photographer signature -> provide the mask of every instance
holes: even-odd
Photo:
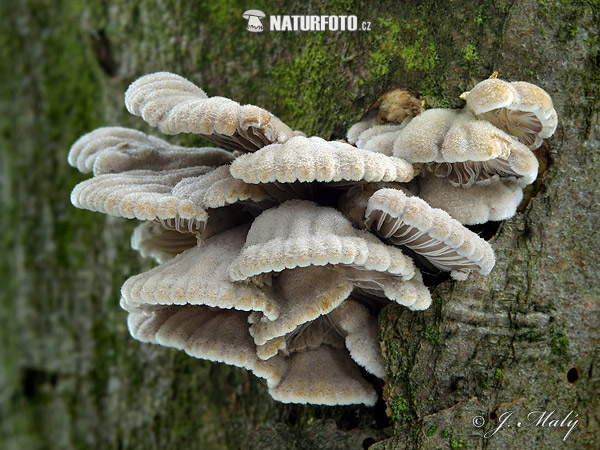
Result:
[[[564,428],[568,429],[563,439],[564,442],[579,424],[578,414],[571,411],[563,418],[558,417],[555,410],[549,412],[540,410],[529,412],[525,422],[519,421],[508,421],[513,415],[515,411],[507,411],[501,414],[498,418],[498,425],[485,433],[484,438],[490,438],[504,427],[509,428],[512,426],[519,428],[526,428],[532,426],[538,427],[559,428]],[[483,416],[475,416],[473,419],[473,425],[478,428],[485,426],[485,420]]]

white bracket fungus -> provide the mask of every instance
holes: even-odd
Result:
[[[233,156],[230,152],[213,147],[191,148],[176,146],[156,137],[145,134],[136,130],[120,127],[102,127],[88,133],[77,140],[70,149],[68,157],[69,164],[77,168],[83,173],[87,173],[93,170],[94,175],[123,172],[130,170],[165,170],[185,168],[196,166],[218,166],[229,163],[233,160]]]
[[[365,181],[370,182],[389,181],[408,182],[415,176],[412,165],[401,159],[367,151],[362,151],[351,145],[341,142],[329,142],[317,137],[308,138],[299,136],[291,139],[283,144],[272,144],[250,154],[241,155],[232,163],[231,172],[234,177],[249,183],[274,183],[312,182]]]
[[[207,239],[202,246],[197,246],[185,251],[176,257],[148,271],[130,278],[124,284],[121,291],[123,305],[129,310],[147,307],[151,305],[202,305],[226,309],[234,308],[245,311],[260,311],[273,320],[279,316],[279,307],[272,297],[251,283],[233,283],[228,276],[228,268],[239,252],[243,245],[247,231],[246,227],[238,227]]]
[[[127,109],[167,134],[196,133],[231,150],[180,147],[137,131],[118,127],[101,128],[81,137],[70,149],[68,163],[94,177],[75,186],[71,196],[74,206],[144,221],[133,233],[131,246],[160,265],[126,280],[121,291],[121,305],[128,313],[128,328],[135,339],[181,349],[189,355],[242,367],[265,379],[271,396],[282,402],[327,404],[375,404],[378,395],[363,374],[386,377],[379,345],[376,315],[380,302],[394,301],[415,311],[429,308],[432,298],[417,267],[424,257],[433,270],[449,271],[454,279],[465,279],[470,272],[489,274],[495,262],[491,246],[463,226],[511,217],[522,196],[522,187],[535,180],[538,162],[531,151],[555,130],[557,118],[548,95],[533,85],[487,80],[466,93],[467,105],[463,111],[436,109],[419,114],[423,101],[404,90],[389,91],[347,135],[351,144],[301,136],[266,110],[220,97],[209,98],[200,88],[178,75],[162,72],[142,77],[130,85],[125,96]]]
[[[376,234],[394,244],[405,246],[428,259],[433,265],[442,270],[450,271],[455,279],[464,279],[473,269],[484,275],[489,274],[495,263],[494,253],[490,245],[474,233],[467,229],[443,210],[433,208],[420,198],[406,195],[401,189],[380,189],[376,191],[367,190],[357,195],[346,195],[342,200],[341,209],[360,227],[373,230]]]
[[[140,78],[130,85],[125,95],[125,103],[129,112],[142,118],[152,126],[158,127],[165,134],[191,133],[199,134],[212,141],[227,148],[244,152],[253,151],[272,143],[283,143],[295,135],[291,129],[268,111],[253,105],[242,106],[235,101],[222,97],[208,97],[204,91],[181,76],[165,72],[158,72]]]
[[[426,201],[431,207],[441,209],[447,212],[454,218],[463,224],[468,225],[482,224],[491,221],[505,220],[513,216],[523,197],[523,189],[514,181],[505,181],[499,180],[483,184],[476,184],[466,189],[452,185],[446,178],[440,178],[430,174],[419,178],[418,182],[419,188],[419,197]]]
[[[421,167],[416,184],[419,188],[414,193],[424,199],[433,207],[443,209],[464,224],[479,224],[491,220],[502,220],[514,215],[522,196],[521,189],[535,180],[538,172],[538,161],[531,149],[539,148],[543,139],[551,136],[557,127],[557,116],[549,95],[537,86],[524,82],[507,82],[493,78],[480,83],[460,97],[466,99],[466,106],[462,110],[436,109],[428,110],[395,128],[372,124],[370,128],[361,122],[350,128],[348,138],[360,148],[396,156]],[[462,192],[454,187],[463,188]]]
[[[254,344],[246,326],[248,313],[243,311],[214,308],[203,306],[185,306],[169,306],[130,312],[127,320],[129,331],[133,337],[143,342],[155,343],[182,350],[194,357],[224,363],[251,370],[256,375],[266,379],[269,387],[279,385],[286,368],[282,357],[263,361],[256,356]]]
[[[451,110],[432,109],[426,112],[412,121],[398,133],[394,142],[394,155],[414,163],[428,163],[425,168],[439,177],[446,177],[453,185],[469,187],[476,183],[484,182],[495,177],[515,179],[523,186],[531,183],[537,177],[538,163],[536,157],[527,147],[503,131],[483,120],[478,120],[469,112],[457,113]]]
[[[322,207],[312,202],[299,200],[290,200],[278,207],[267,210],[255,219],[248,233],[244,247],[229,269],[230,277],[236,281],[265,273],[312,265],[322,266],[328,264],[354,265],[369,270],[394,274],[408,281],[416,274],[412,261],[397,248],[385,245],[374,236],[356,229],[340,212],[332,208]]]
[[[168,170],[159,172],[144,170],[135,170],[117,174],[107,174],[96,176],[77,185],[72,192],[71,199],[74,206],[125,218],[135,218],[141,220],[153,220],[161,223],[168,228],[180,231],[195,232],[202,232],[208,217],[203,205],[199,205],[186,198],[178,198],[172,194],[173,188],[184,178],[201,176],[212,169],[208,167],[202,166],[192,168]]]
[[[479,118],[486,120],[515,137],[532,149],[538,148],[542,143],[543,139],[551,137],[555,131],[558,123],[557,115],[550,97],[544,90],[530,83],[524,82],[508,82],[493,78],[478,83],[471,91],[463,93],[460,97],[466,100],[468,109]]]
[[[132,249],[136,250],[144,257],[150,257],[154,259],[159,263],[166,262],[186,250],[196,246],[197,242],[197,235],[193,233],[184,233],[168,229],[156,222],[144,222],[134,229],[131,239],[131,245]]]

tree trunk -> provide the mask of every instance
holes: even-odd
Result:
[[[599,346],[598,221],[600,217],[598,123],[600,104],[600,3],[596,0],[405,2],[264,2],[114,1],[91,3],[75,0],[0,1],[0,131],[2,225],[0,321],[0,438],[3,448],[292,448],[484,448],[488,449],[599,448]],[[486,229],[498,260],[490,277],[443,283],[433,290],[434,305],[418,314],[394,304],[380,314],[381,342],[388,376],[381,395],[386,400],[373,408],[282,405],[272,400],[260,380],[240,369],[193,359],[175,350],[139,343],[128,336],[124,312],[119,307],[119,288],[126,278],[151,266],[127,246],[134,223],[72,208],[68,193],[84,177],[66,164],[67,150],[78,136],[102,125],[125,125],[158,134],[123,109],[123,90],[138,76],[160,70],[176,72],[195,82],[209,93],[264,107],[304,133],[338,140],[380,94],[392,87],[406,87],[423,95],[429,107],[460,107],[458,95],[497,70],[501,79],[530,81],[551,94],[560,119],[556,134],[538,151],[542,170],[514,218]],[[251,7],[268,14],[357,14],[359,24],[370,22],[370,31],[248,33],[242,13]],[[179,135],[172,142],[203,145],[200,138]],[[568,420],[579,420],[569,437]],[[543,410],[553,416],[538,421]]]

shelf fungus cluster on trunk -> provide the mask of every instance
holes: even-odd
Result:
[[[331,142],[294,131],[267,111],[220,97],[208,97],[201,89],[178,75],[161,72],[139,78],[125,93],[126,108],[166,134],[196,133],[225,148],[183,148],[134,130],[119,127],[100,128],[80,138],[70,149],[69,163],[84,173],[92,171],[94,176],[74,187],[71,198],[74,206],[117,216],[142,220],[132,236],[132,247],[160,264],[150,271],[129,278],[122,287],[121,305],[128,313],[129,330],[136,339],[181,349],[192,356],[242,367],[265,379],[272,397],[283,402],[327,404],[375,404],[377,397],[369,377],[386,377],[378,342],[377,313],[380,304],[391,300],[414,310],[426,310],[432,301],[420,270],[449,272],[454,279],[465,280],[470,273],[489,274],[496,260],[490,244],[462,225],[506,218],[515,213],[522,187],[536,179],[538,161],[530,151],[553,133],[557,118],[546,92],[530,84],[486,80],[467,93],[465,110],[430,110],[417,115],[413,103],[401,124],[381,125],[374,117],[360,122],[349,131],[349,142]]]

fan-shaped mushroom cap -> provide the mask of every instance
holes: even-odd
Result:
[[[255,210],[259,212],[272,205],[269,195],[260,185],[254,185],[245,183],[232,177],[229,171],[229,166],[221,166],[201,177],[194,177],[181,180],[172,190],[172,195],[177,198],[186,199],[205,208],[209,215],[203,231],[199,234],[199,238],[203,240],[217,233],[237,226],[251,218],[250,214],[246,210]]]
[[[403,245],[427,258],[433,265],[442,270],[451,271],[453,278],[464,279],[473,269],[484,275],[489,274],[495,263],[494,252],[487,242],[469,230],[443,210],[432,208],[421,198],[410,196],[398,189],[380,189],[376,191],[365,191],[357,195],[347,194],[341,199],[340,206],[346,214],[357,226],[372,230],[381,237],[397,245]]]
[[[394,143],[397,137],[398,132],[406,126],[406,122],[402,124],[395,124],[375,125],[363,131],[357,136],[353,143],[359,148],[366,150],[384,154],[389,156],[393,156],[393,151]],[[355,133],[352,127],[348,132],[348,136]]]
[[[261,345],[267,341],[291,332],[301,325],[330,312],[346,299],[352,291],[353,287],[352,283],[348,281],[342,272],[331,266],[320,267],[310,266],[282,271],[279,277],[273,282],[278,308],[280,312],[276,319],[271,320],[264,318],[255,321],[250,327],[250,332],[256,344]]]
[[[412,165],[400,159],[368,151],[362,151],[351,145],[340,142],[329,142],[317,137],[308,138],[297,136],[282,144],[272,144],[254,153],[240,156],[232,163],[231,170],[232,175],[248,183],[266,183],[279,182],[284,183],[317,181],[322,182],[335,182],[343,180],[376,182],[381,181],[408,181],[414,177]]]
[[[268,390],[274,399],[286,403],[318,404],[331,405],[364,404],[371,406],[375,404],[377,397],[373,388],[361,375],[357,365],[353,362],[347,350],[332,348],[328,346],[321,346],[317,349],[298,352],[287,358],[288,367],[279,384]]]
[[[250,332],[256,342],[259,357],[265,359],[289,347],[286,343],[291,333],[295,333],[306,324],[328,314],[346,300],[355,287],[368,294],[389,299],[415,310],[426,309],[431,303],[431,297],[418,271],[411,280],[405,281],[400,277],[383,272],[363,269],[353,266],[336,266],[329,265],[321,267],[312,266],[283,270],[280,275],[272,279],[271,288],[274,302],[278,305],[280,313],[276,319],[265,318],[259,313],[255,313],[250,316]]]
[[[158,223],[152,222],[145,222],[136,227],[132,235],[131,242],[131,247],[139,252],[144,257],[150,257],[154,259],[159,263],[166,262],[184,251],[197,245],[197,235],[192,233],[182,233],[168,229]]]
[[[278,207],[265,211],[256,218],[249,231],[243,250],[231,265],[229,272],[232,280],[243,280],[259,274],[312,265],[341,264],[359,266],[369,270],[396,274],[406,280],[414,276],[415,270],[412,261],[397,248],[383,244],[373,235],[356,229],[340,212],[332,208],[322,207],[312,202],[299,200],[291,200]]]
[[[340,333],[336,330],[327,316],[321,316],[313,320],[301,324],[290,332],[267,341],[263,344],[257,345],[257,354],[260,359],[270,359],[278,353],[286,357],[293,353],[301,351],[317,349],[320,345],[327,345],[334,348],[345,348],[344,339]],[[251,313],[249,317],[249,323],[253,324],[262,319],[260,313]],[[252,336],[252,328],[250,332]]]
[[[367,131],[367,130],[377,126],[379,123],[376,116],[373,115],[372,117],[362,119],[362,120],[354,124],[349,128],[346,136],[349,143],[356,145],[356,144],[363,132]]]
[[[508,82],[497,79],[487,79],[476,85],[471,91],[464,93],[461,97],[466,99],[468,109],[479,118],[486,120],[515,137],[532,149],[539,148],[544,138],[550,137],[555,131],[557,124],[557,115],[550,97],[544,90],[535,85],[525,82]]]
[[[149,170],[163,170],[185,168],[195,166],[218,166],[230,163],[233,159],[232,153],[221,149],[209,147],[199,148],[191,148],[176,146],[156,137],[145,134],[136,130],[120,127],[102,127],[82,136],[72,145],[68,157],[69,164],[85,173],[92,171],[96,175],[142,169]]]
[[[160,222],[171,229],[193,232],[199,232],[203,230],[208,217],[203,205],[196,204],[188,199],[175,197],[172,192],[176,184],[185,178],[200,176],[209,172],[213,168],[200,166],[191,168],[167,170],[159,172],[147,170],[136,170],[115,174],[106,174],[97,176],[76,185],[71,194],[71,200],[74,206],[81,208],[127,218],[136,218],[142,220],[152,220]]]
[[[310,403],[330,405],[364,403],[372,406],[377,398],[372,387],[363,378],[346,350],[323,345],[313,350],[301,350],[286,358],[276,356],[265,361],[257,358],[254,345],[246,327],[248,312],[187,305],[133,312],[128,315],[128,325],[132,336],[143,342],[155,343],[183,350],[191,356],[245,368],[266,379],[271,395],[277,400],[287,403]]]
[[[156,221],[171,229],[188,232],[202,233],[205,229],[208,216],[206,209],[224,206],[243,201],[253,201],[260,202],[266,198],[266,194],[260,187],[244,183],[231,177],[227,166],[215,168],[200,166],[195,167],[157,171],[145,170],[133,170],[121,173],[96,176],[77,185],[72,191],[71,201],[77,207],[122,217]],[[234,224],[239,223],[227,213],[220,215],[219,220]]]
[[[379,332],[376,317],[371,314],[367,308],[356,301],[351,299],[348,299],[343,302],[327,316],[336,329],[345,339],[345,345],[349,351],[353,360],[363,367],[370,373],[380,378],[385,378],[385,372],[379,342]]]
[[[170,260],[148,271],[130,278],[125,282],[121,290],[123,307],[129,311],[156,305],[203,305],[227,309],[232,308],[247,311],[260,311],[270,319],[275,319],[279,314],[279,306],[267,295],[252,283],[234,283],[229,280],[227,270],[232,261],[238,254],[243,245],[247,227],[238,227],[207,239],[202,246],[189,249]]]
[[[215,169],[203,176],[183,179],[173,188],[173,195],[179,198],[185,198],[197,204],[201,204],[208,208],[217,208],[240,202],[261,202],[267,199],[268,195],[261,186],[246,183],[231,176],[229,166],[222,166]]]
[[[446,177],[456,186],[470,186],[475,183],[483,182],[493,177],[516,179],[522,187],[531,183],[537,177],[538,163],[536,157],[528,148],[506,133],[486,121],[476,119],[470,112],[454,113],[441,112],[453,110],[437,110],[435,116],[441,117],[437,131],[423,137],[430,125],[424,122],[420,117],[426,115],[429,111],[416,118],[400,131],[394,145],[394,154],[414,162],[427,162],[426,169],[440,177]],[[439,131],[446,131],[444,135]]]
[[[421,178],[419,182],[420,187],[419,196],[432,207],[441,209],[447,212],[454,218],[463,224],[468,225],[481,224],[490,221],[495,221],[508,219],[514,215],[523,195],[522,188],[513,181],[492,180],[487,183],[474,185],[466,189],[453,186],[447,179],[436,177],[430,174]]]
[[[207,306],[174,306],[130,312],[128,316],[128,325],[131,336],[143,342],[154,343],[183,350],[191,356],[198,358],[221,362],[251,370],[256,375],[266,379],[269,386],[277,386],[285,369],[284,359],[278,357],[265,361],[257,358],[254,344],[246,326],[248,314],[247,312],[206,307]]]
[[[373,270],[369,270],[356,266],[344,266],[339,269],[343,269],[345,274],[355,287],[360,289],[360,291],[376,297],[384,297],[390,300],[407,307],[412,310],[423,310],[428,308],[431,303],[431,297],[429,291],[423,282],[419,271],[416,271],[413,277],[407,281],[400,277],[384,272],[378,272]]]
[[[385,372],[378,340],[378,330],[376,317],[371,314],[366,307],[351,299],[347,299],[327,315],[303,324],[284,336],[272,340],[263,345],[257,345],[258,358],[267,359],[275,355],[279,351],[285,356],[304,351],[317,349],[322,346],[326,346],[337,349],[346,347],[350,353],[351,358],[370,373],[381,378],[385,377]]]
[[[439,153],[445,137],[458,114],[458,110],[444,109],[430,109],[417,116],[413,119],[402,129],[397,133],[397,137],[394,143],[393,155],[403,159],[411,163],[418,163],[434,161],[439,158]]]
[[[190,133],[199,134],[218,144],[231,149],[243,151],[254,151],[272,143],[283,143],[295,135],[290,128],[269,112],[254,105],[241,106],[235,101],[222,97],[208,97],[201,89],[181,76],[166,72],[159,72],[141,77],[130,85],[125,95],[125,103],[129,112],[142,118],[152,126],[157,126],[164,134]]]

